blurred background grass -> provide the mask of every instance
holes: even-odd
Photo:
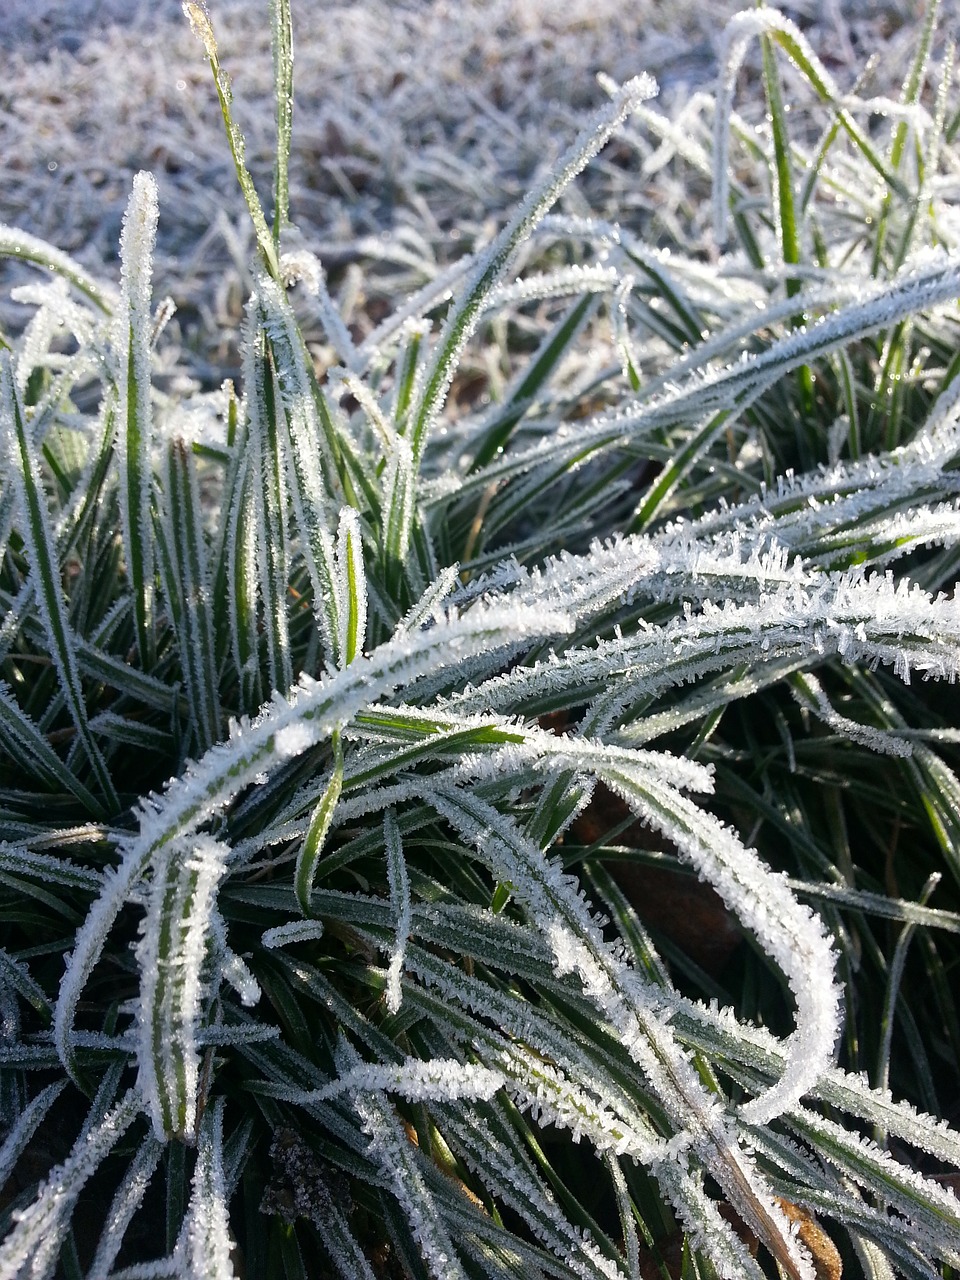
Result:
[[[400,297],[464,251],[489,238],[541,168],[555,158],[588,109],[604,100],[598,71],[620,81],[646,69],[662,86],[656,109],[671,118],[716,75],[716,48],[726,20],[745,5],[739,0],[619,3],[615,0],[436,0],[325,5],[293,4],[296,38],[296,117],[291,174],[291,216],[328,270],[347,319],[363,333]],[[246,288],[252,234],[222,139],[222,125],[205,60],[174,0],[9,0],[0,27],[0,220],[42,236],[96,270],[116,259],[122,211],[136,171],[151,169],[161,188],[156,295],[171,294],[179,310],[172,332],[196,379],[208,387],[237,372],[234,334]],[[696,236],[710,213],[698,175],[664,171],[653,139],[614,145],[565,198],[563,209],[613,218],[653,242],[675,242],[689,220]],[[876,93],[897,88],[909,66],[923,0],[808,0],[781,8],[799,24],[842,87],[851,87],[859,73]],[[274,141],[268,0],[215,0],[211,7],[255,178],[268,191]],[[957,1],[947,0],[940,31],[957,30]],[[17,329],[18,308],[4,301],[0,324]],[[754,50],[742,74],[759,82],[759,53]],[[763,111],[759,90],[737,109]]]

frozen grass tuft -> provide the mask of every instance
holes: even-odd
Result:
[[[622,8],[565,6],[374,6],[331,13],[328,40],[291,44],[290,7],[273,0],[269,17],[238,3],[180,18],[145,6],[31,71],[8,39],[21,167],[3,189],[35,216],[0,236],[12,283],[0,333],[0,1113],[4,1128],[0,1277],[549,1277],[905,1275],[953,1275],[960,1263],[956,983],[960,931],[959,608],[958,107],[949,9],[930,4],[919,26],[890,8],[886,63],[859,68],[853,42],[877,17],[750,9],[719,36],[716,91],[680,57],[677,27],[634,38]],[[58,67],[111,99],[99,193],[79,180],[89,145],[54,162],[77,202],[44,206],[36,163]],[[118,50],[129,39],[176,85],[123,121]],[[291,66],[324,100],[291,119]],[[676,15],[699,57],[713,48],[692,5]],[[641,46],[667,81],[661,98],[635,58]],[[217,181],[239,178],[237,203],[213,209]],[[120,261],[100,264],[111,218]],[[151,145],[155,179],[131,153]],[[17,32],[36,40],[42,7]],[[215,117],[228,135],[211,161]]]

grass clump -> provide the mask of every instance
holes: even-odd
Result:
[[[183,399],[151,382],[169,308],[151,298],[157,186],[139,174],[124,218],[119,291],[30,236],[3,229],[0,247],[46,273],[16,293],[33,318],[1,356],[0,743],[4,1176],[8,1176],[0,1276],[636,1277],[647,1275],[949,1274],[960,1262],[960,1207],[943,1172],[960,1166],[960,1137],[942,1119],[956,1103],[959,834],[953,685],[960,667],[960,616],[956,603],[960,265],[948,203],[956,123],[951,52],[938,52],[934,4],[898,100],[841,92],[794,25],[769,8],[742,14],[728,29],[721,86],[674,123],[654,112],[647,78],[622,85],[493,239],[357,340],[336,311],[321,264],[291,236],[287,207],[293,60],[288,4],[273,3],[278,145],[271,219],[249,175],[209,15],[184,6],[210,61],[259,256],[243,322],[243,385]],[[654,248],[623,226],[558,211],[568,186],[615,132],[629,146],[644,128],[662,141],[656,164],[713,193],[713,242]],[[306,292],[341,363],[319,375],[293,305]],[[737,66],[758,47],[765,128],[735,110]],[[730,938],[722,958],[655,914],[666,882],[699,932]],[[478,396],[463,371],[499,342],[505,376]]]

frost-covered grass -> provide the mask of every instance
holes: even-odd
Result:
[[[0,351],[0,822],[0,1099],[5,1127],[0,1277],[580,1277],[824,1275],[952,1276],[960,1265],[957,1112],[960,789],[957,744],[960,229],[954,52],[931,4],[896,85],[897,58],[859,81],[834,50],[831,66],[777,10],[748,10],[725,27],[719,84],[657,106],[653,81],[612,61],[598,101],[550,130],[555,150],[507,169],[504,191],[461,218],[422,146],[403,140],[394,157],[408,248],[347,229],[335,254],[313,218],[291,227],[306,168],[290,128],[288,4],[275,0],[272,13],[273,174],[264,174],[266,123],[238,76],[236,116],[210,17],[186,6],[212,68],[249,229],[237,378],[210,391],[216,298],[210,272],[204,335],[191,345],[155,286],[162,196],[148,171],[131,177],[114,277],[22,230],[0,229],[0,250],[23,275]],[[444,97],[437,154],[473,155],[457,138],[493,139],[482,104]],[[389,139],[368,162],[371,195],[382,191]],[[688,926],[662,918],[665,882]],[[375,220],[355,185],[348,216]]]

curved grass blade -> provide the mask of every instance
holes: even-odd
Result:
[[[652,776],[634,769],[606,767],[600,769],[601,776],[646,820],[652,822],[693,864],[699,873],[713,885],[786,975],[797,1006],[797,1023],[781,1081],[742,1108],[743,1117],[753,1123],[767,1123],[800,1100],[831,1064],[840,1026],[840,988],[835,983],[832,944],[818,917],[798,902],[775,875],[710,814]]]
[[[172,842],[190,835],[265,771],[278,766],[332,735],[367,706],[427,672],[446,665],[459,664],[476,653],[490,653],[499,665],[521,641],[568,632],[571,623],[565,615],[542,607],[530,610],[516,606],[508,610],[471,609],[463,618],[452,617],[415,637],[405,634],[353,662],[348,668],[317,682],[304,677],[288,701],[277,693],[255,722],[233,726],[229,740],[211,748],[199,762],[188,764],[183,776],[171,782],[162,796],[142,808],[140,834],[125,845],[121,865],[106,877],[104,891],[92,907],[79,931],[60,988],[54,1021],[56,1050],[65,1066],[74,1070],[70,1037],[77,1004],[115,918],[154,856]]]
[[[98,281],[70,256],[41,239],[26,232],[0,224],[0,256],[13,258],[40,267],[65,279],[87,297],[106,315],[111,315],[117,303],[117,294],[113,288]]]
[[[558,976],[577,972],[587,995],[613,1027],[651,1084],[682,1144],[690,1143],[742,1215],[794,1280],[810,1280],[812,1273],[792,1237],[787,1223],[755,1169],[749,1167],[719,1103],[705,1089],[693,1066],[679,1049],[671,1028],[657,1017],[634,972],[612,953],[579,893],[579,886],[521,834],[512,819],[463,789],[431,785],[424,780],[420,793],[477,851],[499,881],[510,883],[551,945]],[[653,1167],[668,1195],[681,1166],[665,1152]],[[722,1222],[704,1205],[700,1222]],[[685,1187],[678,1194],[688,1204],[692,1188]]]
[[[332,737],[334,764],[330,779],[322,796],[314,809],[307,832],[298,854],[295,876],[295,891],[303,916],[308,917],[313,915],[310,901],[316,870],[341,792],[343,781],[343,755],[339,732],[335,731]]]

